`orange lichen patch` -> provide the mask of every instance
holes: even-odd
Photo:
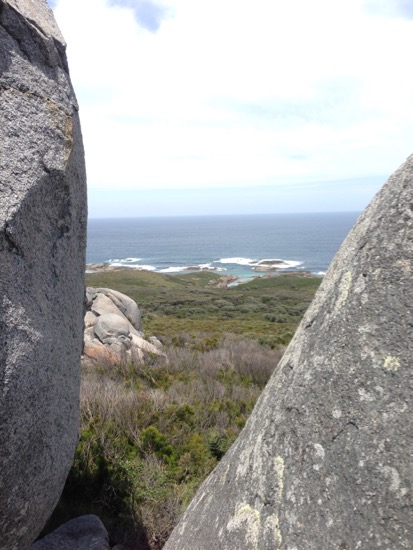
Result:
[[[95,342],[85,344],[83,352],[84,357],[92,360],[98,362],[104,361],[106,364],[115,365],[119,360],[118,356],[111,350],[102,344]]]

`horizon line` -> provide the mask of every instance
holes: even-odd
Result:
[[[361,214],[364,210],[342,210],[340,211],[336,210],[334,211],[302,211],[259,213],[230,213],[222,214],[224,213],[212,214],[159,214],[147,215],[125,216],[88,216],[88,220],[104,220],[102,219],[111,220],[151,218],[175,218],[216,217],[225,217],[248,216],[262,216],[307,215],[338,214]]]

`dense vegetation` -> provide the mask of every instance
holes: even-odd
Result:
[[[289,275],[255,280],[232,288],[218,288],[219,277],[209,273],[168,276],[145,272],[124,271],[87,275],[87,285],[114,288],[134,298],[140,304],[146,335],[155,335],[163,342],[168,360],[148,356],[144,364],[135,364],[83,366],[81,400],[81,433],[74,463],[61,500],[48,528],[52,528],[71,517],[94,512],[102,518],[114,542],[122,542],[129,548],[160,549],[198,486],[223,456],[244,425],[258,397],[282,355],[282,346],[287,344],[320,282],[316,279]]]
[[[178,338],[181,333],[204,333],[213,338],[219,338],[226,333],[238,334],[256,339],[273,348],[288,344],[321,279],[304,276],[290,275],[256,278],[247,283],[227,288],[218,288],[221,278],[214,273],[204,272],[181,275],[169,275],[147,272],[137,272],[131,269],[126,271],[89,274],[86,281],[89,286],[113,288],[128,295],[138,303],[142,313],[144,330],[147,335],[155,334],[166,342],[172,338]]]

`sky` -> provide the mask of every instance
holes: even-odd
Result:
[[[71,78],[79,103],[86,158],[90,217],[113,217],[215,214],[246,214],[288,212],[362,211],[391,174],[413,151],[413,82],[410,57],[413,45],[413,1],[407,0],[159,0],[48,0],[66,42]]]

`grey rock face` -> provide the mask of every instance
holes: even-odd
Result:
[[[124,318],[120,316],[113,313],[108,313],[102,315],[98,317],[94,328],[94,332],[103,343],[106,343],[107,339],[112,337],[116,339],[122,336],[129,336],[129,322]]]
[[[91,308],[91,312],[98,316],[101,316],[107,314],[112,314],[122,318],[129,327],[129,323],[130,324],[128,320],[118,308],[112,301],[112,300],[105,295],[101,293],[97,292],[96,296],[92,303]]]
[[[413,547],[412,496],[412,416],[409,406],[412,402],[413,308],[413,159],[412,155],[390,179],[360,218],[339,251],[284,357],[259,400],[243,432],[219,465],[203,484],[166,545],[164,550],[239,549],[319,550],[324,549],[405,549]]]
[[[0,549],[25,549],[39,533],[58,500],[71,464],[78,432],[79,368],[82,339],[86,218],[86,198],[84,156],[76,100],[69,80],[64,42],[45,0],[0,0],[0,411]]]
[[[96,515],[86,515],[74,519],[64,524],[48,535],[37,541],[31,545],[30,550],[109,550],[108,534],[101,520]]]
[[[124,294],[114,290],[110,289],[99,289],[100,292],[104,292],[125,316],[130,322],[137,331],[142,331],[142,325],[140,312],[138,306],[134,300]]]
[[[99,288],[87,287],[86,291],[88,306],[96,315],[102,315],[108,313],[113,313],[120,316],[128,321],[136,331],[141,332],[142,330],[142,325],[140,312],[136,302],[124,294],[114,290],[105,288]]]

